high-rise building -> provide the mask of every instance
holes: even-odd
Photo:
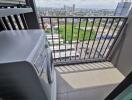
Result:
[[[73,13],[75,10],[75,4],[73,4]]]
[[[131,8],[131,0],[121,0],[121,2],[119,2],[115,11],[114,15],[117,16],[127,16],[128,15]]]
[[[66,5],[64,5],[64,11],[66,9]]]

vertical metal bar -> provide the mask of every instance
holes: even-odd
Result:
[[[110,26],[106,35],[102,45],[100,51],[98,52],[102,54],[101,55],[103,54],[101,53],[106,41],[108,35],[110,31],[114,21],[114,18],[113,18]],[[98,57],[99,59],[99,54]],[[108,45],[108,44],[107,43],[107,45]]]
[[[81,60],[83,46],[84,44],[85,37],[87,29],[88,19],[87,17],[86,21],[84,33],[83,40],[81,48],[80,58]]]
[[[42,27],[45,31],[44,23],[43,18],[44,17],[41,17]]]
[[[3,22],[2,18],[0,18],[1,22],[1,23],[3,26],[4,30],[8,30],[7,29],[4,22]]]
[[[11,29],[6,18],[4,17],[2,17],[2,19],[5,25],[7,30],[11,30]]]
[[[89,36],[87,45],[85,54],[84,59],[86,58],[86,54],[88,49],[89,44],[92,33],[94,24],[95,22],[95,18],[93,18],[92,27],[91,25],[90,35]]]
[[[121,19],[119,18],[117,23],[112,33],[111,37],[112,37],[113,37],[118,26]],[[105,49],[103,54],[102,55],[104,58],[104,54],[106,53],[106,51],[110,45],[110,43],[112,39],[113,38],[110,38],[110,39]]]
[[[17,15],[14,15],[14,20],[15,18],[16,24],[17,24],[19,29],[20,29],[21,31],[22,27],[19,20]]]
[[[61,37],[60,34],[60,27],[59,29],[60,25],[59,26],[60,22],[59,24],[59,18],[57,18],[58,25],[58,29],[59,41],[59,52],[60,62],[61,60],[61,54],[60,47],[61,43],[60,38]]]
[[[0,20],[0,31],[6,30],[5,29],[4,25],[1,19]]]
[[[77,37],[77,41],[75,54],[75,60],[76,60],[77,48],[78,48],[79,36],[81,23],[81,18],[79,18],[79,24]]]
[[[52,39],[53,49],[54,53],[53,51],[54,55],[54,59],[55,59],[55,55],[54,42],[53,37],[53,33],[52,20],[50,16],[50,23],[51,31]]]
[[[67,18],[65,16],[65,62],[66,60],[66,36],[67,32],[66,34],[67,29],[66,31],[67,27],[66,24],[67,26]]]
[[[16,30],[16,27],[13,20],[11,16],[7,16],[8,19],[11,25],[13,30]]]
[[[96,53],[100,44],[101,39],[103,35],[106,25],[108,21],[108,17],[105,22],[105,24],[100,37],[99,39],[99,43],[98,41],[97,45],[93,58],[95,58]]]
[[[25,18],[23,14],[20,14],[20,17],[22,21],[24,28],[24,29],[28,29],[28,28]]]
[[[96,31],[95,38],[94,36],[94,41],[92,45],[92,47],[90,51],[89,57],[90,59],[91,54],[93,50],[93,49],[96,39],[100,26],[102,19],[101,17],[98,24],[98,27]]]
[[[74,27],[74,18],[72,18],[72,27],[71,40],[71,44],[70,57],[70,61],[71,59],[72,46],[73,37]]]
[[[127,19],[124,19],[124,20],[121,26],[119,31],[118,31],[117,35],[114,40],[107,54],[106,59],[109,57],[110,53],[112,50],[114,46],[114,45],[118,39],[118,38],[120,35],[121,31],[122,31],[124,26],[125,26]]]

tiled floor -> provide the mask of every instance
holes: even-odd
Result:
[[[57,100],[103,100],[115,87],[118,84],[124,79],[124,77],[111,63],[107,62],[104,62],[100,63],[83,64],[64,66],[56,67],[57,73],[57,85],[58,89],[57,92],[58,93]]]

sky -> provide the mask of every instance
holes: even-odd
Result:
[[[74,4],[75,4],[77,8],[89,8],[104,9],[115,9],[117,5],[118,2],[122,0],[35,0],[37,6],[40,7],[54,7],[59,8],[65,6],[63,5],[72,6]]]

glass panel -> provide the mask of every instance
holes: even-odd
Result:
[[[117,96],[114,100],[132,100],[132,85],[129,86],[129,87],[124,90],[121,94]]]

